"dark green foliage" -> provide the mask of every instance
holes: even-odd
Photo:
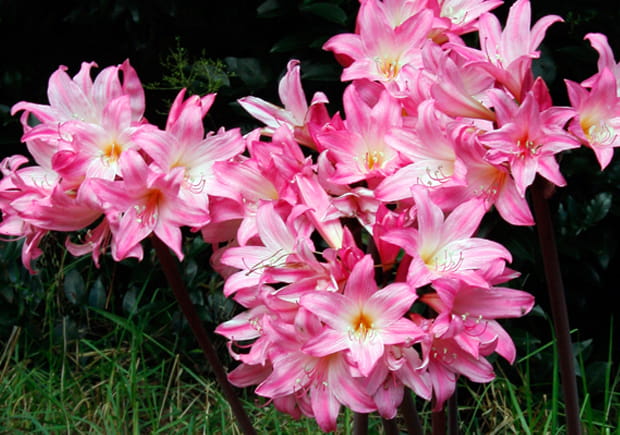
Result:
[[[45,291],[40,276],[31,276],[23,267],[20,260],[20,256],[22,241],[9,243],[4,242],[0,244],[0,337],[7,337],[13,325],[18,324],[30,317],[32,312],[45,297]]]

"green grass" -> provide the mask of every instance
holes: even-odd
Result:
[[[51,341],[48,348],[35,348],[37,342],[26,336],[20,328],[15,328],[4,344],[0,358],[0,433],[44,433],[142,434],[146,433],[229,434],[239,433],[228,405],[213,382],[193,368],[202,366],[201,353],[192,354],[192,359],[176,354],[146,332],[147,322],[135,317],[123,318],[101,311],[90,313],[114,323],[116,327],[107,335],[96,340],[85,338]],[[501,365],[496,381],[482,386],[461,381],[459,391],[459,424],[463,433],[564,434],[558,375],[553,377],[547,388],[548,393],[538,394],[540,388],[533,384],[531,362],[542,352],[556,348],[551,342],[523,356],[507,374]],[[619,383],[620,374],[612,371],[611,360],[604,369],[604,387],[596,407],[588,390],[588,379],[582,375],[582,420],[587,434],[617,434],[620,399]],[[310,434],[321,432],[311,419],[294,420],[280,413],[260,399],[243,392],[245,405],[259,433],[282,434]],[[351,433],[352,413],[342,412],[338,432],[344,434]],[[420,416],[426,427],[430,430],[430,412],[428,404],[418,401]],[[382,433],[380,418],[373,416],[370,420],[370,433]],[[555,361],[552,373],[559,372]],[[582,359],[581,370],[586,371]]]
[[[168,354],[159,360],[150,360],[145,353],[151,338],[142,331],[133,331],[128,338],[128,342],[115,348],[99,349],[97,344],[86,339],[50,349],[50,365],[41,364],[42,353],[25,352],[21,344],[20,329],[16,329],[5,346],[1,362],[0,385],[0,433],[54,433],[135,434],[153,433],[208,434],[230,434],[239,433],[227,404],[215,385],[182,362],[180,355]],[[260,433],[319,433],[316,425],[310,420],[295,421],[279,414],[273,408],[246,400],[245,404],[257,422]]]
[[[22,328],[15,326],[0,338],[0,433],[71,434],[240,434],[230,409],[211,376],[210,370],[188,331],[179,320],[175,304],[167,290],[153,287],[158,280],[150,263],[132,264],[129,269],[103,267],[98,272],[85,265],[84,284],[72,282],[77,292],[87,293],[99,278],[106,283],[106,304],[97,309],[88,304],[68,304],[66,300],[66,277],[71,270],[88,262],[65,265],[65,256],[59,256],[53,272],[41,277],[45,289],[35,314],[23,314]],[[509,329],[517,341],[519,358],[513,367],[496,358],[497,379],[489,384],[474,384],[462,379],[457,390],[459,429],[465,434],[564,434],[565,430],[557,351],[553,339],[542,341],[530,334]],[[581,414],[585,434],[620,434],[620,372],[614,359],[613,320],[610,325],[607,359],[593,362],[588,353],[591,342],[577,342],[578,335],[573,330],[579,375]],[[243,402],[259,434],[321,434],[318,426],[310,419],[295,420],[278,412],[268,402],[249,391],[240,391]],[[190,282],[203,283],[194,286],[218,307],[223,307],[219,285],[196,273],[185,277]],[[337,434],[352,434],[353,413],[342,409]],[[431,430],[431,411],[428,403],[417,399],[418,414],[426,430]],[[381,418],[373,414],[369,419],[369,434],[383,433]],[[200,306],[212,325],[221,321],[206,302]],[[18,275],[10,285],[26,289],[29,282]],[[552,336],[550,322],[543,316],[538,317],[547,320],[548,335]],[[220,352],[226,355],[220,337]],[[231,316],[227,310],[221,316]]]

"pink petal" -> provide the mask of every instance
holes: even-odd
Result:
[[[331,432],[336,430],[337,426],[337,418],[340,410],[341,404],[336,398],[330,386],[325,386],[322,384],[314,385],[311,389],[311,401],[313,414],[316,421],[320,428],[325,432]]]
[[[308,108],[306,97],[301,85],[299,61],[294,59],[288,62],[287,67],[287,72],[280,82],[278,90],[280,99],[286,109],[292,113],[294,118],[299,123],[303,122],[307,112]]]
[[[377,288],[374,276],[374,264],[371,255],[367,255],[356,263],[347,281],[344,292],[345,296],[353,302],[356,302],[360,305],[366,302],[375,292]]]

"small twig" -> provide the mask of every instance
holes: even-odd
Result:
[[[0,358],[0,364],[3,365],[2,370],[0,373],[0,381],[4,378],[9,367],[10,363],[11,356],[14,352],[22,329],[18,326],[13,326],[11,333],[5,345],[4,349]]]

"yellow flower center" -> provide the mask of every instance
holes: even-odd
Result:
[[[104,161],[109,164],[118,161],[123,150],[122,145],[118,144],[116,141],[112,141],[112,142],[106,145],[103,149],[102,157]]]
[[[352,327],[350,333],[351,338],[357,339],[361,341],[371,337],[374,335],[374,328],[373,330],[374,323],[371,317],[364,312],[360,311],[351,323]]]
[[[376,61],[377,67],[379,71],[387,80],[394,80],[399,73],[400,69],[399,59],[385,58],[382,59],[378,58],[374,60]]]
[[[136,219],[138,223],[144,223],[148,225],[154,225],[157,221],[159,217],[158,211],[160,203],[163,201],[164,197],[163,193],[158,189],[151,189],[144,196],[142,205],[135,205],[134,208],[136,212]]]
[[[517,141],[518,152],[517,153],[519,158],[524,159],[525,157],[529,157],[537,155],[540,151],[541,145],[527,138],[527,139]]]
[[[616,136],[616,131],[603,120],[596,122],[586,118],[586,119],[581,120],[580,124],[589,142],[593,144],[606,145],[612,142]]]
[[[379,169],[383,166],[384,162],[384,153],[381,151],[369,151],[365,153],[364,158],[365,165],[368,170],[371,171],[375,169]]]

